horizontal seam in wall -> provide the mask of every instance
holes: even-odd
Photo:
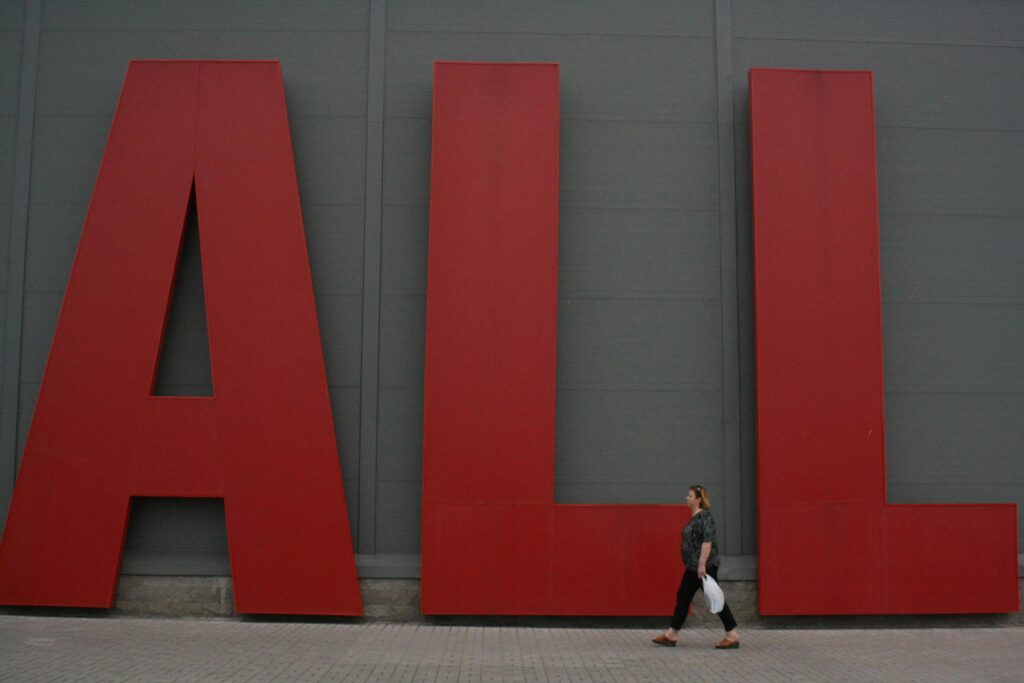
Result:
[[[698,38],[713,41],[714,37],[713,33],[669,33],[603,32],[575,31],[548,31],[526,30],[521,31],[505,30],[463,30],[441,29],[394,29],[388,28],[387,34],[439,34],[462,35],[497,35],[520,36],[552,36],[559,37],[582,36],[605,37],[667,38]]]
[[[1024,300],[975,299],[950,299],[928,298],[888,297],[882,296],[883,303],[931,304],[975,305],[1004,306],[1024,306]]]
[[[966,213],[958,212],[954,213],[946,211],[880,211],[879,216],[950,216],[965,217],[988,218],[1000,218],[1013,217],[1017,215],[1024,215],[1024,212],[1005,214]],[[972,230],[976,227],[972,225]]]
[[[78,206],[85,207],[89,206],[90,201],[50,200],[44,201],[37,200],[28,202],[30,206]],[[362,208],[365,202],[342,202],[338,203],[316,202],[303,202],[302,207],[357,207]],[[307,231],[310,226],[306,226]]]
[[[897,41],[879,38],[840,38],[832,36],[811,37],[803,36],[767,36],[734,32],[733,41],[734,43],[740,40],[756,40],[786,42],[819,42],[865,44],[916,45],[948,47],[977,47],[1007,49],[1024,49],[1024,43],[1008,41],[978,42],[947,42],[920,40],[908,41]]]
[[[945,216],[967,218],[1012,218],[1024,216],[1024,211],[1008,210],[997,213],[960,212],[950,211],[922,211],[880,211],[879,216],[935,216],[940,217]]]
[[[903,481],[888,479],[887,485],[897,484],[903,486],[953,486],[967,488],[974,486],[993,486],[1018,485],[1024,485],[1024,480],[1016,481],[965,482],[961,479],[954,481]],[[961,505],[970,503],[952,503]],[[943,505],[949,501],[942,501]],[[983,504],[992,504],[990,503],[980,503]],[[898,503],[901,505],[907,503]]]
[[[678,295],[634,294],[630,293],[614,294],[575,294],[564,291],[564,285],[558,295],[558,301],[579,300],[616,300],[639,301],[719,301],[721,297],[720,293],[708,294]]]
[[[611,206],[576,204],[559,204],[559,209],[567,208],[600,211],[617,211],[640,212],[650,211],[661,212],[669,211],[683,213],[712,213],[716,215],[718,211],[717,207],[708,207],[704,208],[673,205],[657,206]],[[397,208],[414,208],[429,209],[429,203],[385,203],[384,207]],[[82,202],[72,202],[76,204],[85,204]]]
[[[876,130],[883,129],[932,131],[930,130],[964,132],[978,132],[1001,133],[1024,133],[1024,129],[1016,128],[988,128],[966,127],[944,126],[916,125],[888,124],[880,123],[876,125]]]
[[[594,385],[563,383],[557,383],[556,387],[557,391],[596,392],[649,393],[701,393],[718,394],[723,391],[722,387],[699,383],[689,384],[683,382],[670,387],[659,386],[613,385]]]
[[[630,393],[677,393],[681,394],[704,393],[716,395],[722,393],[722,388],[701,384],[688,384],[684,383],[671,387],[659,387],[655,386],[647,387],[606,385],[586,385],[564,384],[556,384],[556,391],[586,392],[599,393],[603,392]],[[381,383],[381,389],[398,390],[413,390],[422,391],[423,383]]]
[[[926,123],[911,124],[891,123],[886,123],[880,122],[876,124],[876,130],[906,130],[929,131],[971,132],[990,133],[1024,133],[1024,129],[1020,128],[978,127],[966,127],[935,125],[930,125]],[[738,122],[745,126],[749,126],[749,117],[745,116],[738,117]]]
[[[720,123],[717,118],[689,118],[668,116],[648,117],[624,115],[620,116],[595,116],[567,115],[561,114],[560,122],[570,121],[603,122],[619,123],[624,122],[673,123],[682,123],[699,124],[703,126],[733,126],[734,124]],[[427,115],[399,114],[384,114],[384,121],[412,121],[431,122],[431,116]]]
[[[92,119],[112,119],[115,113],[113,110],[108,112],[63,114],[61,113],[42,113],[36,114],[36,119],[85,118]],[[350,119],[356,121],[365,121],[365,115],[338,114],[290,114],[288,119],[293,120],[322,119]]]
[[[994,389],[990,390],[950,389],[935,388],[933,389],[886,389],[884,394],[944,394],[967,395],[973,395],[1014,396],[1019,395],[1024,396],[1024,391],[1016,390],[1002,390]]]
[[[340,28],[331,28],[319,26],[274,27],[235,25],[228,27],[221,27],[205,25],[173,25],[113,26],[107,25],[99,26],[79,25],[68,27],[58,25],[47,28],[41,28],[41,33],[110,33],[133,32],[176,32],[221,33],[272,32],[283,33],[307,32],[312,33],[352,33],[361,35],[368,33],[368,29]],[[223,59],[212,59],[209,61],[227,61]],[[181,61],[190,61],[185,58]],[[236,57],[231,61],[237,61]]]
[[[705,206],[669,205],[652,205],[648,202],[638,206],[630,205],[609,205],[566,203],[559,203],[559,209],[625,210],[634,211],[670,211],[693,212],[716,212],[718,208],[709,205]],[[391,208],[429,208],[429,203],[395,203],[385,202],[383,206]],[[563,171],[562,178],[563,182],[566,176]]]

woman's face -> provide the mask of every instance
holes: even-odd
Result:
[[[686,503],[691,510],[695,510],[699,505],[699,500],[695,494],[693,489],[689,489],[686,499]]]

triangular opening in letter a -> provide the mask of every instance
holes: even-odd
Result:
[[[193,179],[164,331],[152,396],[213,396],[213,387],[201,257],[195,187]]]

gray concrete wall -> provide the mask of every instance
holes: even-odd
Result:
[[[27,159],[18,159],[19,143],[18,126],[22,79],[22,52],[25,39],[24,2],[0,4],[0,320],[5,327],[0,337],[0,414],[0,520],[4,520],[12,492],[16,467],[16,442],[17,406],[10,403],[10,397],[17,398],[17,389],[8,381],[19,360],[14,357],[6,341],[8,334],[19,333],[18,329],[10,329],[7,304],[9,296],[20,297],[20,292],[11,292],[11,281],[19,279],[19,274],[10,272],[11,249],[13,236],[12,225],[17,221],[23,230],[27,201],[23,198],[15,211],[15,179],[19,165],[23,166]],[[14,322],[20,323],[20,315],[14,315]],[[19,147],[24,151],[28,150],[28,144]]]
[[[0,9],[0,320],[5,319],[8,275],[8,254],[13,203],[19,92],[21,69],[21,55],[23,39],[23,23],[22,8],[20,4]],[[0,355],[3,351],[4,340],[0,336]]]
[[[1024,502],[1024,229],[1024,4],[996,2],[899,2],[720,0],[614,2],[343,0],[268,3],[48,0],[0,0],[0,306],[6,325],[0,344],[4,372],[0,432],[0,516],[5,514],[81,228],[128,61],[143,58],[279,59],[282,64],[320,325],[352,527],[362,576],[418,576],[422,438],[422,390],[432,82],[434,60],[557,61],[561,66],[560,272],[555,495],[563,503],[675,503],[695,481],[713,491],[726,556],[756,554],[756,458],[746,73],[751,66],[873,70],[875,74],[884,328],[889,499],[896,502]],[[123,571],[136,574],[223,575],[229,571],[221,505],[178,499],[140,502],[134,507]],[[159,384],[165,394],[209,391],[198,243],[185,248]]]

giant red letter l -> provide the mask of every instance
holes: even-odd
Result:
[[[999,612],[1018,610],[1016,513],[1014,505],[890,505],[886,503],[884,438],[882,340],[872,83],[870,72],[827,72],[757,69],[750,72],[754,223],[759,464],[759,586],[762,615]]]
[[[424,463],[422,605],[426,614],[630,615],[663,613],[679,576],[678,533],[689,512],[680,505],[557,505],[554,494],[554,433],[558,218],[559,112],[558,66],[554,64],[441,64],[435,70],[424,408]]]

